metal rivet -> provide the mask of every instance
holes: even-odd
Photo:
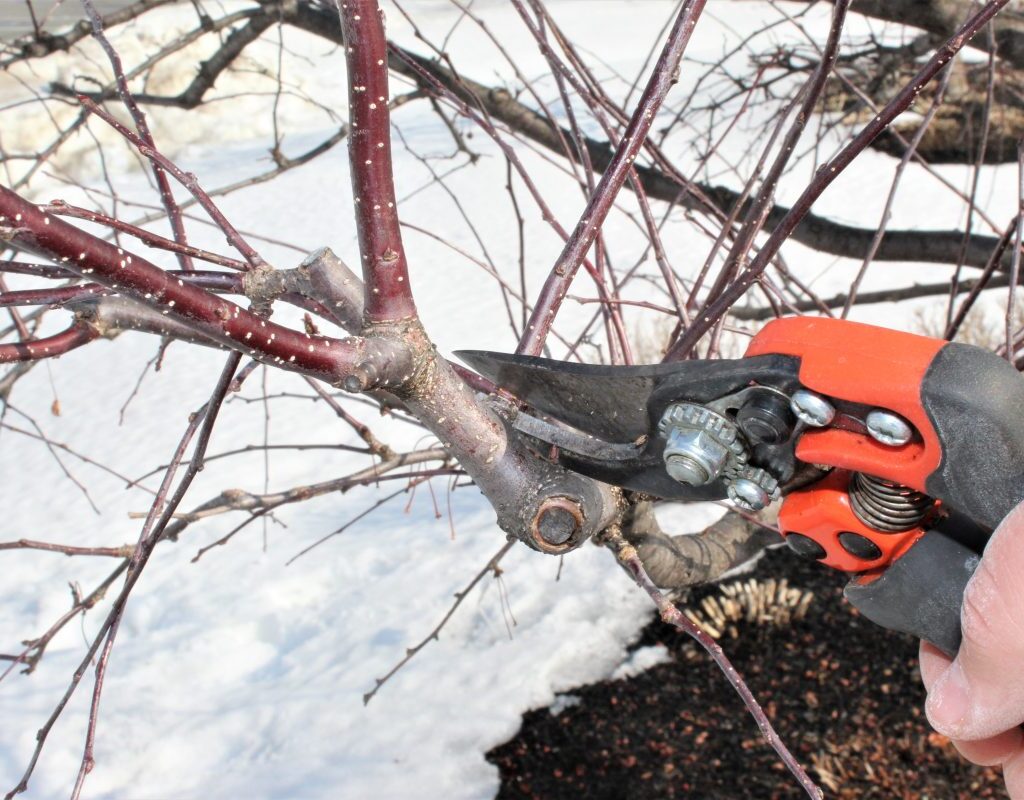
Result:
[[[883,409],[875,409],[868,413],[865,422],[869,434],[876,440],[883,444],[890,446],[901,446],[907,444],[913,436],[913,429],[909,423],[897,414]]]
[[[875,542],[863,535],[853,532],[845,531],[847,532],[840,532],[838,538],[839,542],[846,552],[855,557],[863,560],[870,561],[876,560],[882,556],[881,550]]]
[[[785,534],[785,542],[790,549],[799,556],[811,560],[820,560],[826,557],[826,551],[817,541],[803,534],[795,532]]]
[[[727,492],[729,497],[737,507],[747,511],[760,511],[770,503],[770,497],[767,491],[755,482],[744,478],[739,478],[728,485]]]
[[[823,427],[831,423],[835,416],[835,409],[829,401],[815,393],[801,388],[793,394],[790,400],[790,407],[794,414],[804,423],[813,427]]]

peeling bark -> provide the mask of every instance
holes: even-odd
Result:
[[[636,549],[652,581],[661,589],[680,589],[716,580],[723,574],[755,557],[767,547],[782,543],[781,534],[767,526],[774,523],[775,508],[771,507],[759,515],[760,523],[747,518],[734,511],[727,512],[720,520],[699,533],[673,536],[664,532],[655,516],[653,502],[641,501],[629,507],[622,521],[623,535]]]

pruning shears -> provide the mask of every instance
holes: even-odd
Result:
[[[648,496],[681,501],[729,499],[739,508],[754,512],[782,497],[777,523],[787,545],[798,554],[852,575],[844,594],[869,620],[925,639],[952,656],[959,649],[962,595],[993,529],[1024,497],[1024,378],[1009,362],[982,348],[836,319],[797,317],[770,322],[752,340],[743,359],[693,360],[646,366],[581,365],[536,357],[469,351],[457,355],[528,407],[514,418],[515,428],[555,448],[558,460],[571,470]]]

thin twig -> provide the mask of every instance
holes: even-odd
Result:
[[[650,579],[634,547],[622,538],[621,532],[613,531],[608,535],[607,543],[619,561],[656,605],[663,620],[693,638],[708,653],[743,700],[765,738],[808,795],[816,800],[823,798],[823,794],[785,745],[744,681],[717,642],[680,611],[658,588]]]
[[[377,678],[374,688],[363,695],[363,701],[366,706],[379,691],[383,685],[399,671],[429,643],[438,640],[441,631],[464,600],[480,581],[489,573],[493,573],[498,576],[498,564],[516,542],[512,540],[505,543],[465,587],[454,595],[455,600],[445,615],[429,634],[417,644],[407,649],[404,657],[381,678]]]

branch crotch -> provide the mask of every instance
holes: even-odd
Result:
[[[543,552],[562,553],[575,548],[612,521],[619,510],[619,493],[615,489],[569,471],[545,458],[514,431],[499,411],[505,401],[490,401],[475,394],[443,359],[437,355],[418,322],[406,322],[401,341],[412,346],[413,376],[394,390],[410,411],[429,428],[453,457],[461,464],[496,510],[498,525],[512,536]]]

